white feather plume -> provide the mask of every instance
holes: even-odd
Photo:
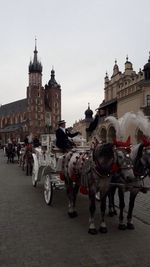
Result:
[[[126,130],[129,126],[130,128],[130,125],[134,125],[137,126],[137,117],[135,113],[131,112],[128,112],[124,114],[123,117],[120,118],[119,121],[121,120],[120,124],[121,126],[122,131],[122,135],[125,136],[126,134]]]
[[[144,112],[140,111],[136,114],[132,112],[128,112],[124,114],[125,115],[118,119],[117,119],[113,116],[108,116],[105,120],[105,121],[109,121],[114,127],[116,131],[116,137],[120,139],[121,139],[126,136],[126,129],[132,125],[136,126],[137,127],[142,131],[145,136],[149,136],[150,138],[150,123],[148,119],[143,113]]]
[[[149,133],[150,125],[150,124],[147,117],[144,115],[142,111],[139,111],[137,114],[137,124],[138,128],[142,131],[144,135],[149,136],[150,136],[150,131]]]
[[[118,119],[113,116],[109,116],[107,117],[106,117],[105,121],[108,122],[110,122],[114,127],[116,131],[116,136],[117,138],[121,138],[122,134],[121,136],[121,129],[120,124],[118,120]]]

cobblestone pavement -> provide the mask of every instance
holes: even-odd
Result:
[[[88,198],[80,195],[78,198],[77,205],[79,216],[74,219],[69,219],[67,215],[67,203],[64,190],[60,190],[54,191],[54,197],[52,206],[47,206],[44,201],[43,196],[43,186],[39,184],[37,188],[33,188],[31,184],[31,177],[25,175],[25,174],[17,164],[6,164],[6,159],[3,155],[1,149],[0,154],[0,267],[94,267],[150,267],[150,228],[149,223],[150,191],[147,195],[140,193],[137,199],[134,212],[136,216],[134,220],[136,228],[133,232],[132,230],[119,231],[117,227],[118,221],[117,215],[115,218],[106,217],[108,228],[108,233],[92,236],[87,233],[88,229]],[[97,228],[99,225],[99,208],[97,207],[96,220]]]

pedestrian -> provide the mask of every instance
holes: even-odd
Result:
[[[29,142],[27,134],[24,140],[24,143],[26,147],[29,143]]]

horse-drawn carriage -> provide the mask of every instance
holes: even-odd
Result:
[[[44,198],[47,205],[50,205],[52,201],[53,195],[53,190],[56,189],[60,189],[64,188],[64,181],[60,179],[61,169],[61,164],[63,157],[64,153],[54,145],[54,139],[55,137],[51,135],[42,135],[41,138],[41,147],[37,148],[35,148],[33,155],[32,153],[34,164],[33,162],[32,179],[32,184],[35,188],[38,182],[43,182],[44,188]],[[84,150],[88,148],[88,147],[84,145],[85,139],[81,138],[76,139],[78,140],[74,140],[77,144],[78,145],[76,149],[79,150]]]
[[[101,210],[101,215],[100,232],[105,233],[107,232],[107,227],[105,221],[106,199],[109,193],[112,201],[113,195],[110,188],[118,187],[120,213],[119,214],[119,229],[124,230],[126,226],[124,222],[123,211],[125,206],[124,199],[124,195],[125,191],[130,191],[130,198],[127,218],[127,229],[134,229],[134,225],[132,221],[132,215],[135,199],[138,193],[146,191],[147,192],[149,188],[144,187],[143,178],[150,174],[150,143],[142,143],[131,149],[130,138],[128,138],[126,142],[120,141],[113,143],[105,143],[107,144],[96,143],[94,148],[87,147],[82,144],[82,146],[77,146],[74,150],[70,151],[63,155],[60,150],[52,146],[47,151],[43,149],[41,150],[36,149],[35,153],[33,155],[34,161],[32,179],[33,186],[36,186],[37,182],[44,178],[44,197],[47,204],[51,204],[52,200],[54,186],[65,185],[60,179],[61,170],[63,170],[62,174],[64,174],[66,190],[69,202],[68,207],[68,213],[69,217],[73,218],[77,216],[76,207],[76,199],[78,191],[82,193],[86,192],[89,196],[89,209],[90,213],[89,222],[89,234],[97,234],[94,222],[95,212],[96,207],[95,200],[95,196],[97,192],[100,192],[101,198],[100,204]],[[143,166],[143,173],[136,168],[136,162],[138,158],[138,167]],[[62,169],[58,167],[61,160],[62,164]]]

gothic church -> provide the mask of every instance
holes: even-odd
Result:
[[[61,86],[56,82],[55,77],[55,72],[53,68],[51,71],[51,76],[49,82],[43,88],[42,83],[42,65],[37,56],[38,52],[36,42],[35,47],[33,60],[30,61],[29,66],[29,82],[26,93],[26,98],[10,103],[0,106],[0,141],[2,144],[6,143],[8,139],[14,140],[19,141],[17,140],[23,141],[26,135],[32,134],[33,136],[35,135],[39,137],[41,134],[48,133],[54,133],[57,127],[57,123],[61,118]]]

